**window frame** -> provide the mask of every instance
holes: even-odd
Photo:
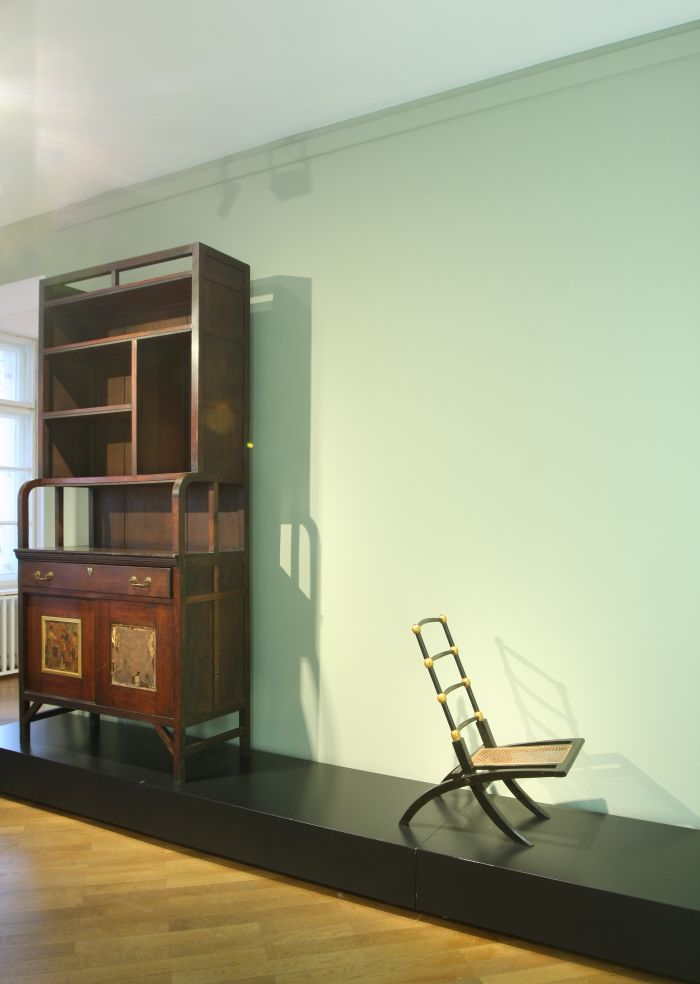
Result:
[[[0,465],[0,470],[26,473],[25,481],[33,479],[37,472],[37,447],[38,443],[37,420],[37,341],[34,337],[4,329],[0,331],[0,343],[26,348],[27,352],[27,371],[28,401],[10,400],[0,397],[0,413],[27,419],[29,423],[29,466],[14,466]],[[39,517],[38,496],[32,496],[30,500],[29,521],[30,538],[32,543],[36,541],[39,530]],[[17,569],[13,574],[3,574],[0,570],[0,595],[17,593]],[[0,527],[7,528],[15,527],[15,543],[17,543],[18,525],[18,518],[16,510],[14,520],[5,520],[0,518]]]

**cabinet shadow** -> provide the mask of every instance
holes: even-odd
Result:
[[[253,716],[253,743],[256,748],[314,759],[318,744],[320,675],[317,643],[319,535],[310,513],[311,346],[311,281],[305,278],[277,276],[251,282],[252,439],[255,444],[251,454],[251,620]]]

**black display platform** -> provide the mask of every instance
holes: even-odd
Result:
[[[408,804],[427,787],[423,783],[255,751],[248,764],[241,765],[236,748],[230,745],[192,760],[192,779],[179,787],[171,780],[169,757],[153,729],[130,722],[104,718],[98,734],[91,734],[87,715],[75,713],[33,723],[31,752],[21,752],[17,724],[0,726],[0,792],[199,850],[377,900],[688,981],[700,982],[697,939],[700,934],[700,831],[557,807],[549,821],[537,821],[510,797],[498,797],[499,805],[535,844],[529,849],[514,845],[489,822],[467,792],[453,793],[421,810],[407,831],[396,823]]]

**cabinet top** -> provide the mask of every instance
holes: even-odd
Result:
[[[237,268],[242,271],[249,272],[249,265],[201,242],[196,242],[159,251],[108,262],[44,278],[41,282],[41,287],[44,292],[50,288],[107,276],[111,278],[111,287],[130,285],[120,282],[120,275],[132,271],[137,271],[141,268],[154,267],[167,264],[175,264],[179,261],[190,261],[190,270],[194,270],[203,259],[208,258]],[[159,273],[155,271],[151,275],[158,279]],[[164,271],[165,276],[170,275]]]

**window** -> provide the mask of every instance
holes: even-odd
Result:
[[[28,339],[0,335],[0,588],[12,587],[16,582],[17,565],[14,550],[17,544],[17,495],[21,484],[33,476],[34,468],[34,343]]]

